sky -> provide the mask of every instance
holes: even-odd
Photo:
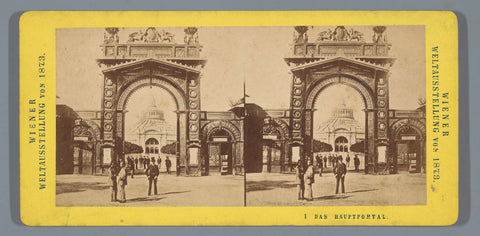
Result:
[[[247,102],[256,103],[266,109],[288,109],[290,102],[291,73],[283,58],[291,53],[294,28],[289,27],[200,27],[198,33],[199,41],[203,48],[201,56],[208,60],[202,71],[201,84],[201,109],[209,111],[225,111],[230,109],[230,100],[237,100],[243,96],[243,84],[246,84],[246,92],[249,96]],[[96,59],[101,57],[100,46],[103,42],[104,28],[70,28],[68,29],[57,29],[57,90],[58,102],[68,105],[75,110],[100,110],[103,78],[100,67],[96,64]],[[417,100],[425,97],[425,35],[423,26],[387,26],[388,41],[392,44],[390,56],[397,58],[390,70],[390,109],[414,109],[418,107]],[[344,100],[358,112],[364,105],[357,92],[346,86],[332,86],[324,91],[317,99],[316,110],[329,111],[316,115],[315,124],[319,118],[323,117],[320,121],[328,118],[331,110]],[[139,98],[132,98],[127,105],[131,118],[129,123],[140,116],[142,106],[150,103],[152,95],[136,93]],[[322,31],[335,28],[335,26],[313,26],[307,33],[311,42],[315,41],[317,34]],[[370,43],[373,34],[372,26],[345,26],[364,33],[366,41]],[[183,43],[183,28],[156,28],[175,34],[176,43]],[[128,34],[145,28],[120,28],[119,37],[120,43],[128,41]],[[159,103],[174,103],[169,94],[158,91],[155,100]],[[321,99],[325,94],[338,97],[338,99]]]

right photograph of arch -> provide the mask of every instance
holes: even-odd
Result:
[[[245,127],[244,132],[245,206],[350,206],[425,205],[427,198],[426,175],[426,96],[425,25],[340,25],[319,26],[272,27],[257,32],[256,36],[269,42],[256,45],[262,53],[271,52],[266,55],[251,55],[257,66],[253,69],[245,69],[250,76],[245,76]],[[286,40],[283,35],[294,35]]]

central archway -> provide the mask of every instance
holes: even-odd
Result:
[[[362,109],[365,113],[364,120],[359,122],[364,122],[364,131],[365,129],[364,140],[365,149],[363,163],[368,163],[368,157],[375,156],[375,152],[374,139],[375,135],[373,130],[367,127],[375,127],[375,119],[369,118],[369,111],[373,111],[375,109],[374,96],[373,91],[357,77],[347,74],[339,74],[335,75],[331,75],[320,78],[317,82],[312,84],[310,88],[307,92],[307,96],[305,114],[305,147],[308,152],[313,152],[314,132],[314,119],[315,113],[324,112],[330,112],[326,110],[315,110],[315,104],[319,99],[321,93],[336,85],[348,86],[349,88],[353,88],[353,92],[357,92],[360,96],[363,103]],[[347,153],[350,148],[348,139],[342,136],[338,136],[332,145],[334,152]],[[364,165],[365,170],[369,168]],[[325,103],[329,101],[321,101]],[[372,140],[372,142],[368,142],[368,140]]]
[[[292,145],[291,154],[292,160],[299,160],[306,161],[305,158],[313,158],[313,116],[315,103],[319,94],[327,88],[331,86],[339,84],[349,86],[359,93],[364,103],[365,119],[365,172],[377,170],[377,164],[382,163],[385,167],[388,151],[388,140],[387,131],[389,102],[388,101],[388,70],[380,65],[369,63],[351,58],[337,56],[335,57],[295,66],[291,69],[293,77],[291,103],[291,116],[290,121],[292,141]]]
[[[191,169],[198,168],[198,164],[199,156],[197,151],[200,146],[199,140],[200,110],[200,96],[199,71],[191,67],[164,60],[156,59],[146,59],[142,60],[129,62],[109,67],[103,71],[105,76],[104,83],[103,105],[102,108],[103,148],[107,150],[104,154],[111,156],[103,159],[124,160],[124,151],[123,144],[125,140],[125,109],[129,99],[135,92],[147,86],[154,87],[158,87],[170,94],[175,104],[176,114],[176,126],[177,134],[176,141],[177,145],[176,164],[177,175],[184,174],[188,175]]]

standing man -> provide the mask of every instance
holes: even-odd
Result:
[[[351,159],[350,158],[349,154],[347,154],[346,159],[346,163],[347,167],[349,167],[349,163]]]
[[[319,175],[321,178],[323,171],[323,160],[321,156],[320,157],[318,161],[320,162],[318,162],[319,168]]]
[[[152,182],[154,186],[154,194],[157,195],[157,180],[159,173],[158,166],[154,164],[156,163],[153,160],[149,165],[146,171],[146,175],[147,175],[149,182],[149,186],[148,193],[149,197],[151,194]]]
[[[109,175],[108,184],[110,185],[111,189],[111,202],[113,202],[117,201],[117,176],[119,171],[119,167],[115,161],[112,161],[110,166],[109,169]]]
[[[314,176],[313,163],[312,159],[309,158],[308,162],[308,166],[305,172],[304,176],[305,182],[305,186],[306,184],[305,190],[307,194],[307,196],[306,200],[308,201],[312,201],[313,199],[313,192],[312,185],[314,182]]]
[[[160,173],[161,168],[161,164],[162,160],[160,156],[158,156],[157,161],[159,171]]]
[[[360,159],[359,159],[357,154],[356,153],[354,157],[354,161],[355,171],[357,172],[359,171]]]
[[[127,184],[127,174],[125,161],[122,160],[120,163],[120,169],[117,176],[117,183],[118,181],[120,199],[119,201],[120,203],[124,203],[126,202],[126,198],[125,187]]]
[[[128,165],[129,170],[130,168],[131,174],[131,178],[134,178],[134,171],[135,167],[133,159],[130,157],[128,157],[127,159]]]
[[[326,154],[323,158],[324,168],[327,168],[327,156]]]
[[[342,161],[342,158],[339,158],[337,162],[337,164],[334,169],[334,174],[336,178],[336,194],[338,194],[339,187],[339,183],[341,182],[342,188],[342,193],[345,193],[345,188],[344,184],[345,176],[347,171],[346,166]]]
[[[135,169],[138,169],[138,163],[139,159],[138,161],[138,156],[135,156],[134,163],[135,161]]]
[[[304,198],[305,185],[304,184],[304,178],[303,169],[301,161],[298,161],[296,166],[295,169],[296,181],[298,193],[298,200],[303,200]]]
[[[165,161],[167,172],[167,174],[170,174],[170,169],[172,164],[171,161],[170,161],[168,156],[167,156]]]

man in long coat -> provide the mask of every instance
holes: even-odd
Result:
[[[312,201],[313,199],[313,192],[312,185],[315,181],[314,178],[314,174],[313,163],[312,159],[309,159],[308,162],[308,166],[306,170],[305,171],[304,177],[305,181],[305,190],[307,194],[306,200],[308,201]]]
[[[119,190],[120,200],[118,200],[122,203],[124,203],[126,202],[126,198],[125,187],[127,184],[127,176],[126,165],[124,161],[121,161],[120,167],[121,166],[119,173],[118,171],[117,179]]]
[[[158,165],[155,164],[155,161],[151,161],[146,171],[146,175],[147,175],[149,181],[149,185],[148,194],[150,197],[151,193],[152,183],[154,186],[154,194],[157,195],[157,180],[159,173]]]
[[[334,169],[334,174],[336,178],[336,194],[338,194],[339,190],[339,185],[341,182],[342,189],[342,193],[345,193],[345,189],[344,182],[347,171],[346,165],[342,162],[342,158],[339,158],[337,164]]]
[[[296,166],[295,169],[296,181],[298,193],[298,200],[303,200],[304,198],[304,194],[305,188],[304,181],[303,166],[301,162],[302,161],[298,161]]]
[[[109,169],[109,173],[108,184],[110,185],[111,189],[111,201],[113,202],[117,201],[117,176],[119,171],[119,167],[116,162],[112,161],[110,166]]]

